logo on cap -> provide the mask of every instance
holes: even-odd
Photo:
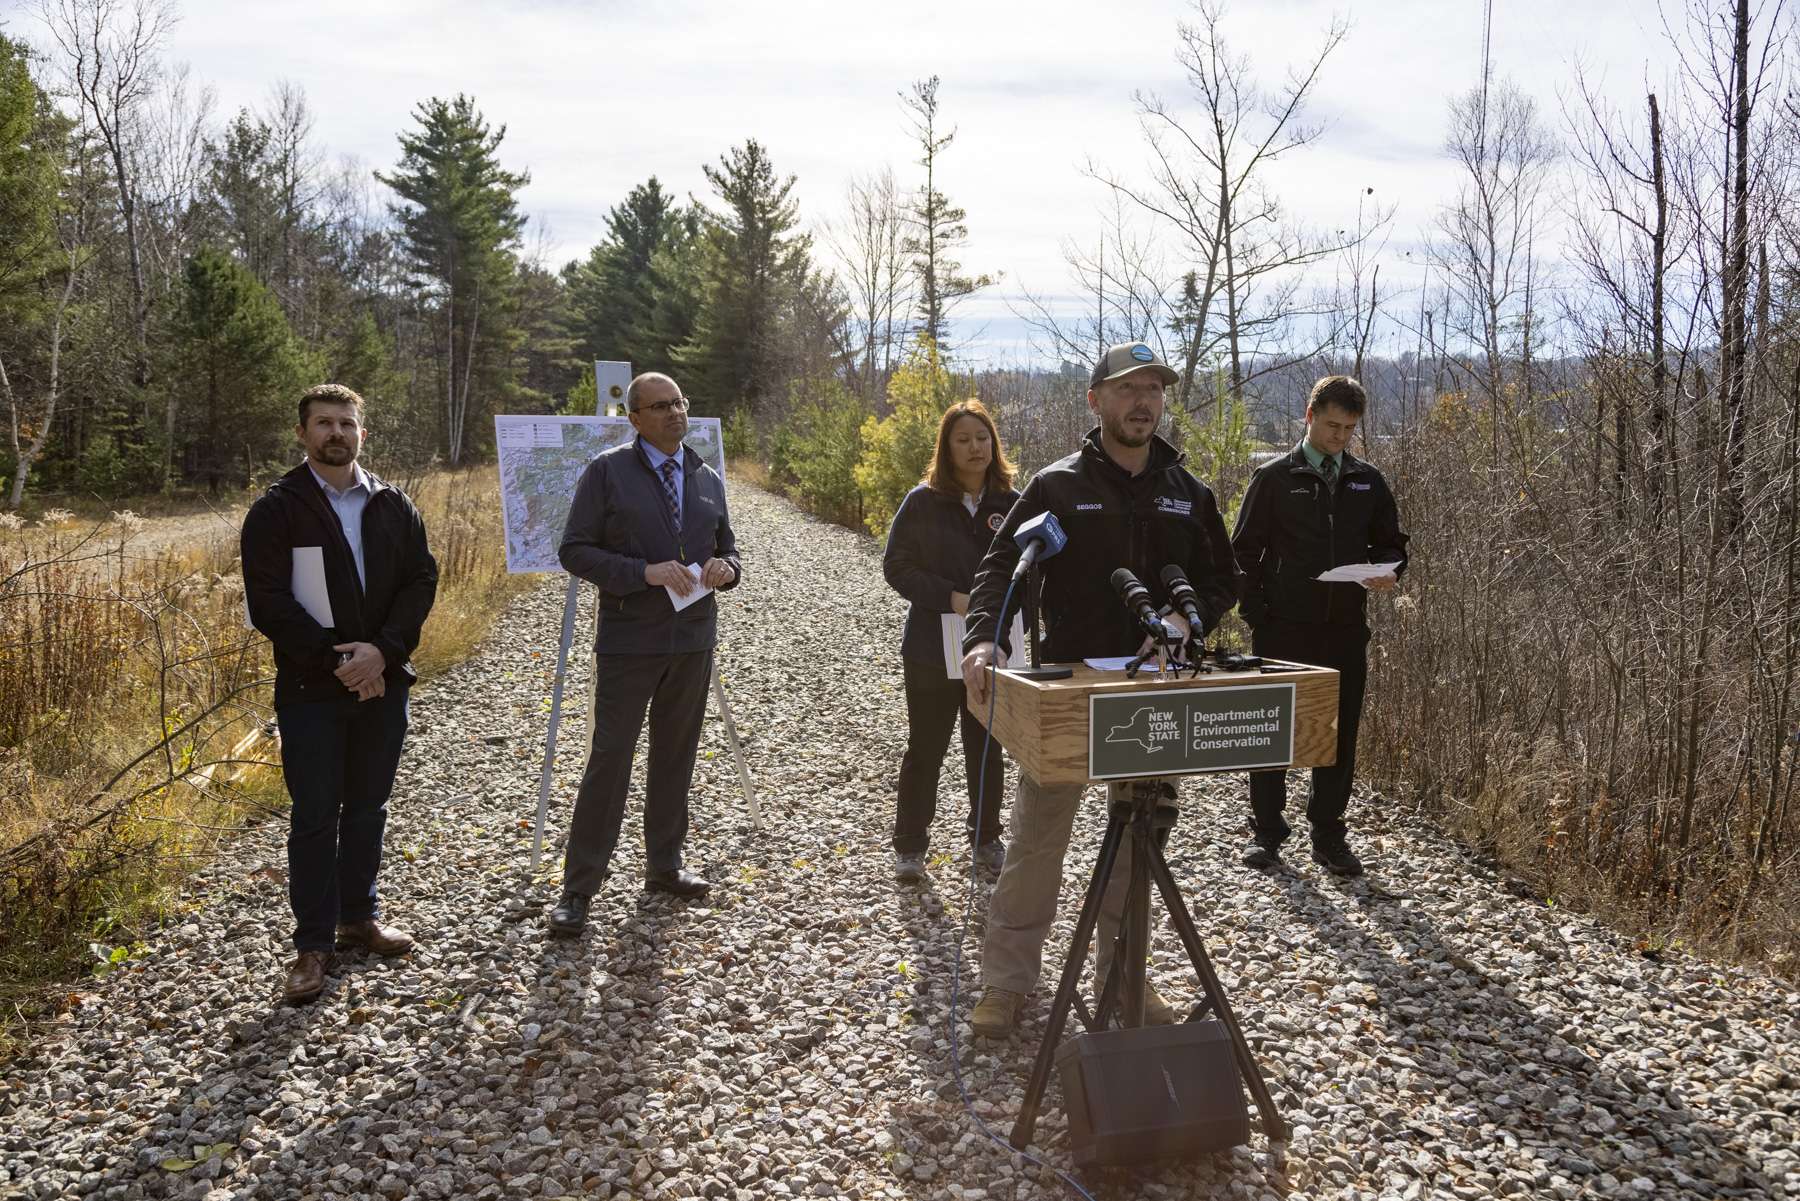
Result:
[[[1135,360],[1146,363],[1153,362],[1155,358],[1153,351],[1146,345],[1140,343],[1132,346],[1130,353]]]

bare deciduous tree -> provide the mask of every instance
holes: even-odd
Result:
[[[140,390],[147,387],[152,375],[149,335],[150,298],[144,263],[145,240],[140,211],[137,144],[142,132],[143,111],[160,73],[159,50],[176,19],[172,0],[43,0],[42,17],[59,52],[66,81],[92,124],[111,161],[128,254],[135,349],[132,378]]]
[[[1500,80],[1485,90],[1479,87],[1451,102],[1447,150],[1464,172],[1456,200],[1439,214],[1438,225],[1442,239],[1434,247],[1438,267],[1461,304],[1445,316],[1446,327],[1461,335],[1464,345],[1452,358],[1467,387],[1477,390],[1494,416],[1490,431],[1491,466],[1498,467],[1500,418],[1515,394],[1522,396],[1528,386],[1523,366],[1532,355],[1535,317],[1531,303],[1534,265],[1533,240],[1546,201],[1545,190],[1558,148],[1539,122],[1534,101],[1510,81]]]
[[[1264,344],[1284,343],[1297,318],[1309,315],[1301,301],[1300,270],[1343,250],[1349,239],[1309,230],[1291,219],[1264,180],[1272,163],[1317,139],[1322,127],[1304,121],[1304,112],[1327,61],[1348,34],[1348,23],[1338,18],[1328,26],[1317,49],[1272,90],[1265,91],[1253,78],[1248,57],[1232,50],[1225,35],[1223,0],[1198,0],[1195,21],[1180,24],[1178,57],[1199,110],[1190,118],[1162,96],[1137,93],[1140,123],[1151,152],[1150,179],[1140,184],[1090,165],[1089,173],[1177,234],[1183,266],[1170,289],[1171,324],[1180,330],[1178,404],[1193,408],[1193,377],[1215,356],[1222,355],[1228,365],[1231,394],[1238,397],[1255,369],[1248,365]]]
[[[906,318],[914,303],[913,275],[905,247],[906,214],[890,169],[851,180],[847,190],[845,215],[824,233],[843,270],[850,311],[849,330],[853,340],[849,355],[855,371],[855,389],[872,404],[892,369],[898,348],[905,342]]]

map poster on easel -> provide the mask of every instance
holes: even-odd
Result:
[[[507,568],[509,573],[560,572],[558,549],[581,472],[599,455],[636,437],[629,418],[596,416],[498,415],[495,420]],[[724,442],[720,418],[714,417],[691,418],[684,442],[725,479]]]

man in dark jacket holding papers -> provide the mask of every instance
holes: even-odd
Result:
[[[275,481],[247,513],[241,532],[241,556],[250,621],[273,642],[277,673],[274,694],[285,783],[293,803],[288,849],[288,881],[298,955],[285,978],[284,995],[292,1003],[310,1002],[322,992],[331,953],[341,943],[395,956],[411,949],[412,938],[379,922],[377,883],[386,810],[408,722],[407,695],[416,675],[409,661],[435,597],[438,574],[418,511],[400,490],[380,480],[356,462],[365,437],[362,397],[347,387],[326,383],[308,390],[300,400],[298,433],[307,461]]]
[[[735,587],[742,574],[720,476],[685,444],[688,402],[670,376],[648,372],[630,381],[625,402],[638,438],[598,455],[579,479],[558,555],[565,569],[599,587],[592,744],[567,837],[562,895],[547,919],[553,933],[577,934],[586,924],[591,899],[606,878],[621,829],[635,749],[647,712],[650,728],[644,820],[648,888],[691,898],[707,891],[710,882],[683,868],[682,849],[688,827],[688,799],[716,641],[715,591]]]
[[[1315,383],[1306,411],[1306,437],[1288,454],[1257,469],[1241,505],[1232,544],[1244,582],[1240,610],[1252,630],[1256,654],[1333,669],[1339,672],[1337,759],[1333,765],[1313,768],[1309,814],[1313,860],[1336,875],[1361,876],[1363,865],[1347,844],[1345,822],[1367,674],[1366,592],[1392,592],[1407,561],[1407,536],[1400,531],[1396,503],[1380,470],[1348,453],[1347,446],[1368,401],[1362,385],[1350,376],[1329,376]],[[1285,771],[1269,770],[1250,773],[1253,842],[1242,858],[1247,867],[1274,868],[1290,829],[1283,815],[1286,797]],[[1360,578],[1331,581],[1317,577],[1347,564]]]

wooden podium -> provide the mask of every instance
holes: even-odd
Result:
[[[1123,788],[1111,798],[1107,828],[1010,1142],[1021,1150],[1030,1143],[1054,1061],[1064,1060],[1064,1102],[1074,1086],[1080,1099],[1069,1123],[1078,1162],[1136,1163],[1145,1158],[1147,1145],[1210,1150],[1248,1140],[1247,1120],[1227,1138],[1200,1137],[1181,1123],[1192,1108],[1153,1078],[1147,1087],[1095,1071],[1120,1096],[1101,1105],[1108,1142],[1102,1148],[1086,1075],[1070,1066],[1170,1039],[1167,1031],[1142,1031],[1150,928],[1149,901],[1153,883],[1195,969],[1203,998],[1188,1022],[1216,1018],[1230,1044],[1232,1065],[1206,1097],[1235,1097],[1239,1082],[1251,1092],[1270,1144],[1285,1144],[1289,1133],[1236,1019],[1162,850],[1169,826],[1161,824],[1160,788]],[[1070,678],[1034,681],[1000,668],[994,674],[992,735],[1010,752],[1022,771],[1046,786],[1266,768],[1323,766],[1336,762],[1338,675],[1335,670],[1265,659],[1260,670],[1169,676],[1070,665]],[[1115,956],[1092,1013],[1077,1001],[1080,980],[1112,872],[1127,837],[1132,849],[1125,909]],[[1070,1013],[1078,1013],[1087,1033],[1061,1044]],[[1185,1024],[1167,1028],[1197,1039],[1204,1027]],[[1129,1148],[1109,1140],[1125,1126],[1133,1131]],[[1147,1061],[1162,1066],[1161,1052],[1153,1049]],[[1106,1029],[1116,1014],[1120,1029]]]
[[[995,672],[993,734],[1025,772],[1042,784],[1084,783],[1090,780],[1240,770],[1277,766],[1308,767],[1331,765],[1336,758],[1338,673],[1331,669],[1265,659],[1263,671],[1221,672],[1175,678],[1144,672],[1129,680],[1122,671],[1100,671],[1081,663],[1073,664],[1071,678],[1046,681],[1026,680],[1002,668]],[[1111,734],[1118,734],[1117,749],[1136,758],[1095,763],[1096,752],[1110,751]],[[1273,714],[1279,694],[1291,685],[1291,711]],[[1188,756],[1162,755],[1165,750],[1182,751],[1208,743],[1209,750]],[[1100,743],[1091,739],[1091,728],[1105,722],[1111,731]],[[1259,731],[1286,721],[1289,726],[1265,739]],[[1230,709],[1240,696],[1259,708]],[[986,723],[985,707],[975,715]]]

